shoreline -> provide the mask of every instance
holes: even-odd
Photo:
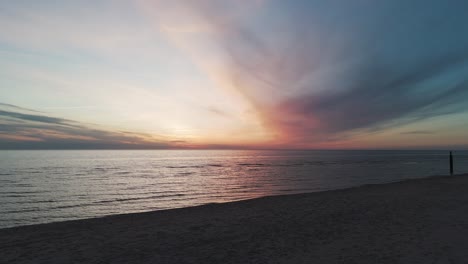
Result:
[[[451,176],[436,176],[379,184],[368,184],[344,189],[298,194],[270,196],[224,203],[215,203],[183,208],[137,213],[113,215],[95,218],[21,226],[0,229],[0,263],[59,263],[72,262],[101,263],[125,263],[129,262],[146,263],[307,263],[311,261],[315,263],[425,263],[440,259],[441,263],[468,260],[463,246],[468,240],[468,173]]]
[[[393,184],[430,179],[443,178],[468,176],[468,173],[464,174],[446,175],[435,175],[419,178],[413,178],[380,183],[370,183],[354,186],[341,188],[301,193],[285,194],[277,194],[245,199],[223,202],[214,202],[184,207],[164,209],[158,210],[138,212],[126,213],[114,214],[88,218],[74,219],[70,220],[49,222],[45,223],[31,224],[1,228],[0,227],[0,231],[15,228],[22,228],[34,226],[38,226],[72,222],[79,221],[85,221],[113,217],[126,216],[131,215],[150,214],[158,212],[196,208],[207,206],[220,205],[235,203],[240,203],[253,200],[276,197],[283,197],[308,195],[312,194],[332,192],[339,191],[344,191],[361,188],[369,186],[373,186]]]
[[[72,222],[81,221],[90,221],[104,218],[124,216],[134,215],[151,214],[158,212],[196,208],[207,206],[220,205],[245,202],[267,198],[296,196],[309,195],[313,194],[340,191],[346,191],[370,186],[374,186],[394,184],[431,179],[468,176],[468,173],[462,173],[464,174],[444,175],[435,175],[419,178],[405,179],[387,182],[379,183],[368,183],[360,185],[335,189],[324,190],[301,193],[285,194],[277,194],[244,199],[224,202],[214,202],[202,204],[191,206],[156,210],[139,212],[125,213],[106,215],[95,217],[76,219],[43,223],[22,225],[3,228],[0,228],[0,231],[9,229],[20,228],[24,228],[36,226],[51,225],[55,224]]]

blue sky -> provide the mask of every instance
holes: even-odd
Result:
[[[372,1],[368,0],[336,1],[297,0],[217,1],[141,1],[7,1],[0,4],[0,148],[386,148],[468,148],[468,114],[468,53],[467,16],[468,4],[464,1]]]

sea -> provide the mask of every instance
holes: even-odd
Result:
[[[0,151],[0,228],[99,217],[108,215],[132,213],[194,206],[210,203],[220,203],[266,196],[315,192],[371,184],[387,183],[409,179],[449,174],[449,151],[396,151],[370,150],[366,151],[348,150],[344,151],[332,150],[287,151],[261,150],[56,150],[22,151]],[[468,151],[454,151],[454,170],[455,174],[468,173]]]

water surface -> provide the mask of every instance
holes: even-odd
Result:
[[[147,151],[113,150],[92,150],[90,151],[0,151],[0,228],[24,225],[94,217],[115,214],[184,207],[208,203],[232,201],[271,195],[301,193],[343,188],[365,184],[390,182],[405,179],[448,174],[448,152],[444,151],[249,151],[227,150],[151,150]],[[468,151],[457,151],[455,155],[455,173],[468,173]]]

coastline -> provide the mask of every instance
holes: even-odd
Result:
[[[460,263],[468,257],[464,246],[468,241],[468,174],[452,176],[438,176],[381,184],[366,185],[344,189],[302,194],[271,196],[240,201],[150,212],[108,216],[97,218],[0,229],[0,263],[220,263],[440,263]]]

